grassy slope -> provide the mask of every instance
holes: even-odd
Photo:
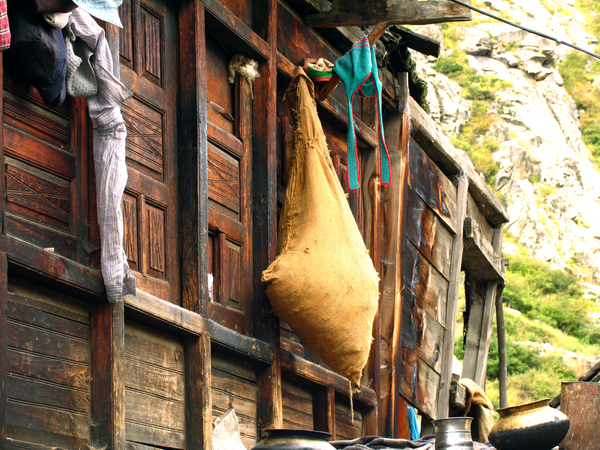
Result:
[[[577,379],[575,374],[564,365],[558,352],[544,354],[524,342],[538,342],[587,356],[600,354],[600,328],[593,325],[587,316],[587,311],[600,309],[595,303],[585,299],[574,275],[553,270],[541,262],[528,258],[523,250],[521,255],[512,257],[507,272],[504,298],[507,306],[519,311],[508,310],[505,315],[509,364],[509,405],[557,395],[560,391],[560,382]],[[492,185],[497,170],[491,156],[498,146],[495,142],[483,136],[486,129],[498,119],[486,113],[498,90],[507,88],[505,83],[494,78],[476,75],[467,65],[465,55],[457,49],[458,38],[454,32],[456,24],[443,24],[446,48],[454,49],[453,53],[437,61],[434,67],[461,85],[464,96],[472,101],[472,117],[452,143],[469,154],[477,170],[485,174],[488,181]],[[600,75],[600,62],[573,52],[558,68],[565,81],[564,86],[574,99],[582,112],[581,123],[584,141],[593,154],[599,167],[600,152],[600,89],[592,85],[595,76]],[[497,372],[498,364],[497,342],[493,339],[490,350],[488,369],[488,394],[497,408],[499,403]],[[600,37],[600,3],[596,0],[576,0],[576,6],[588,16],[588,31]],[[456,355],[461,359],[464,352],[461,340],[457,335]],[[456,329],[462,333],[462,323]]]

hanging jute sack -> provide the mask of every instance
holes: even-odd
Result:
[[[262,274],[262,280],[267,284],[266,292],[276,314],[292,327],[303,343],[335,371],[345,376],[356,386],[360,385],[361,374],[368,358],[372,337],[372,327],[378,303],[378,276],[370,258],[330,158],[324,133],[318,117],[314,97],[314,85],[302,69],[298,69],[287,90],[286,97],[293,116],[293,134],[287,149],[288,171],[288,184],[279,226],[278,243],[278,256]]]

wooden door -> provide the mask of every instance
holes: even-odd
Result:
[[[136,273],[138,288],[176,304],[178,300],[178,260],[176,152],[176,86],[177,64],[176,13],[174,3],[162,0],[125,0],[120,10],[123,27],[120,38],[121,80],[134,91],[133,97],[124,103],[122,110],[127,129],[127,149],[128,181],[122,204],[125,229],[124,245],[130,266]]]
[[[235,49],[223,46],[221,37],[207,35],[206,40],[207,72],[208,148],[209,253],[209,270],[214,280],[212,300],[209,304],[209,312],[212,319],[241,333],[250,334],[253,319],[252,258],[251,160],[252,148],[252,93],[250,84],[238,75],[233,84],[229,82],[228,66],[232,57],[237,53]]]

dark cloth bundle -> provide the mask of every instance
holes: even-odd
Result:
[[[47,107],[58,108],[64,101],[66,97],[66,83],[67,61],[66,50],[62,31],[47,24],[40,14],[33,13],[30,2],[17,0],[11,0],[8,5],[8,15],[10,26],[12,43],[6,54],[9,63],[14,64],[27,81],[37,89]]]

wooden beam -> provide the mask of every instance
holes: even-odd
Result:
[[[254,150],[252,162],[253,204],[254,296],[255,300],[254,317],[255,336],[273,349],[271,363],[258,369],[257,374],[259,388],[257,404],[257,425],[259,438],[266,428],[283,428],[283,410],[279,320],[274,314],[265,292],[265,285],[261,281],[261,272],[276,258],[277,226],[277,114],[277,34],[278,4],[277,0],[267,0],[266,5],[268,53],[268,61],[260,67],[260,76],[255,82],[254,110],[266,113],[253,115],[254,140],[253,145]]]
[[[495,253],[491,242],[486,241],[485,237],[481,234],[481,229],[473,217],[466,217],[464,224],[464,244],[463,269],[471,275],[474,279],[491,281],[493,280],[500,281],[504,279],[504,265],[501,257],[501,253]]]
[[[330,370],[297,356],[290,352],[282,350],[281,368],[292,379],[298,380],[301,383],[311,385],[315,387],[320,386],[326,386],[330,385],[334,387],[336,392],[349,396],[350,392],[349,382],[346,378]],[[373,407],[377,405],[378,401],[378,396],[375,391],[363,385],[359,392],[353,394],[353,402]]]
[[[211,362],[211,349],[210,336],[207,332],[198,337],[187,337],[184,342],[185,361],[186,423],[186,448],[203,449],[208,450],[212,449],[212,385]]]
[[[183,307],[207,317],[208,287],[208,170],[207,127],[205,34],[204,5],[198,0],[182,3],[179,16],[179,40],[180,44],[179,79],[180,90],[178,116],[178,134],[179,153],[178,151],[180,185],[187,188],[179,190],[181,251],[181,301]]]
[[[506,343],[505,324],[504,320],[502,295],[503,285],[499,285],[498,288],[499,292],[497,296],[496,303],[497,336],[498,340],[499,366],[499,371],[498,375],[499,383],[500,405],[501,408],[508,407],[507,388],[508,390],[507,367],[507,352]]]
[[[90,437],[90,450],[119,450],[125,448],[126,443],[125,434],[125,395],[124,372],[124,303],[102,303],[94,306],[92,312],[92,385]]]
[[[449,410],[450,386],[452,374],[452,363],[454,352],[454,337],[458,298],[458,293],[460,285],[460,276],[462,263],[463,245],[463,231],[464,217],[466,213],[469,181],[466,175],[461,175],[458,181],[457,200],[457,234],[454,236],[450,264],[450,271],[448,291],[446,307],[446,321],[445,326],[439,389],[438,396],[437,415],[434,419],[447,417]]]
[[[322,27],[361,26],[373,25],[384,21],[388,21],[395,24],[401,24],[412,25],[459,21],[468,21],[472,19],[472,15],[469,9],[446,0],[375,0],[367,2],[360,0],[334,0],[331,11],[308,15],[305,20],[307,26]]]
[[[394,25],[389,28],[389,31],[400,35],[401,39],[400,43],[404,44],[408,47],[425,55],[439,57],[441,45],[438,41],[427,36],[415,32],[403,26]]]

